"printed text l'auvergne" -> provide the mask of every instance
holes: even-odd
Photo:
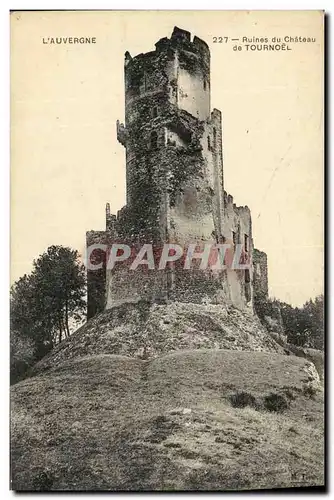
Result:
[[[42,37],[42,43],[45,44],[64,44],[62,45],[71,44],[95,44],[96,42],[96,37]]]

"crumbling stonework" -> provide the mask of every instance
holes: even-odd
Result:
[[[142,244],[152,243],[158,251],[164,243],[176,243],[185,248],[194,243],[201,246],[207,243],[231,243],[233,251],[237,244],[243,244],[243,259],[250,264],[249,269],[201,270],[197,264],[185,270],[181,260],[164,270],[152,270],[140,265],[136,271],[129,270],[129,265],[117,265],[112,269],[105,269],[105,262],[97,275],[95,271],[88,271],[88,317],[92,316],[103,308],[110,308],[121,303],[143,300],[162,302],[166,301],[231,303],[241,308],[252,308],[254,288],[254,281],[252,261],[253,244],[250,208],[236,206],[231,195],[224,190],[221,111],[210,107],[210,51],[206,43],[195,36],[192,41],[189,32],[175,27],[170,38],[163,38],[155,44],[155,50],[132,58],[128,51],[125,55],[125,125],[117,121],[117,138],[126,150],[126,206],[114,217],[107,206],[105,234],[87,232],[87,245],[96,240],[125,243],[134,248]],[[258,287],[265,283],[256,277]],[[265,265],[262,259],[259,266]]]
[[[267,258],[267,254],[254,248],[253,253],[253,283],[254,293],[258,295],[262,294],[263,298],[268,298],[268,279]]]

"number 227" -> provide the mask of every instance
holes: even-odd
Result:
[[[228,41],[228,37],[224,37],[220,36],[218,37],[214,36],[213,39],[213,43],[227,43]]]

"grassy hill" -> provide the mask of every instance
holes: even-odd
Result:
[[[241,325],[241,332],[234,324],[241,320],[227,314],[219,336],[214,327],[216,319],[208,314],[206,330],[217,343],[214,349],[203,349],[202,340],[205,322],[192,322],[192,332],[187,330],[189,316],[186,311],[178,317],[181,325],[177,331],[171,326],[174,336],[168,352],[168,339],[148,328],[146,349],[149,359],[142,359],[142,340],[127,338],[126,329],[134,331],[135,320],[121,329],[116,318],[108,312],[93,320],[75,336],[40,363],[34,376],[12,386],[12,487],[17,490],[226,490],[323,485],[323,390],[313,364],[304,358],[279,354],[280,348],[266,340],[262,329],[257,339],[251,332],[257,328],[254,323]],[[116,328],[121,341],[126,340],[123,354],[110,354],[111,346],[116,344]],[[235,350],[219,349],[223,336],[234,337]],[[170,314],[166,317],[168,329],[177,319]],[[181,340],[191,348],[180,349]],[[156,345],[152,340],[156,334]]]
[[[102,354],[118,354],[145,359],[154,357],[174,351],[186,349],[219,349],[240,350],[274,352],[284,354],[284,348],[273,339],[255,316],[248,312],[239,310],[234,307],[219,305],[202,305],[187,303],[171,303],[166,305],[148,304],[143,302],[142,304],[127,304],[105,311],[92,319],[69,338],[53,349],[51,353],[35,366],[33,373],[37,373],[79,356]]]

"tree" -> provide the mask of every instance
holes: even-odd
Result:
[[[58,246],[52,246],[34,262],[38,301],[47,314],[48,320],[53,330],[57,330],[59,335],[59,342],[61,342],[63,335],[67,338],[70,334],[70,327],[69,323],[70,317],[76,320],[80,319],[84,313],[86,305],[84,298],[86,290],[85,285],[86,285],[84,265],[80,264],[78,252],[69,248]]]
[[[317,349],[324,349],[324,296],[319,294],[313,301],[312,299],[308,301],[304,304],[303,309],[308,319],[308,329],[310,333],[310,340],[311,346]]]
[[[80,263],[78,251],[60,246],[50,246],[33,264],[33,272],[29,275],[25,275],[16,282],[11,289],[10,305],[11,311],[11,331],[14,336],[22,341],[15,340],[14,347],[15,352],[21,353],[24,349],[15,347],[32,343],[34,348],[34,362],[45,355],[57,342],[61,342],[63,338],[70,336],[70,322],[82,319],[86,306],[85,298],[86,288],[86,283],[84,266]]]
[[[45,351],[52,348],[54,341],[52,328],[50,328],[46,310],[42,308],[39,297],[41,292],[38,288],[36,278],[36,273],[29,275],[25,275],[21,278],[12,286],[10,300],[10,314],[11,332],[15,332],[21,339],[33,339],[36,352]]]
[[[280,316],[284,332],[287,337],[287,342],[298,346],[315,348],[320,350],[324,349],[324,296],[320,295],[313,300],[311,299],[305,303],[302,307],[294,307],[277,299],[269,299],[259,294],[254,299],[254,307],[257,314],[264,325],[268,327],[266,320],[267,317],[277,319],[277,313],[280,312]]]
[[[34,346],[32,340],[28,338],[22,337],[13,329],[10,336],[10,379],[12,384],[18,381],[22,378],[29,367],[33,364],[35,357],[35,351]]]

